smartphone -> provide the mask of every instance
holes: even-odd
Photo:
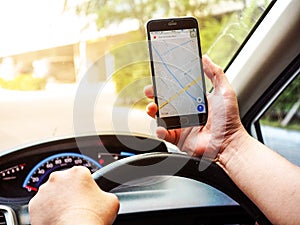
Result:
[[[155,95],[154,99],[159,108],[156,116],[158,125],[170,129],[202,125],[206,123],[208,114],[204,76],[201,57],[200,38],[198,24],[196,19],[192,17],[185,17],[181,18],[155,19],[147,22],[146,26],[153,86]]]

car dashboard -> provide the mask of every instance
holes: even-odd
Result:
[[[103,135],[99,136],[91,136],[63,139],[26,147],[1,156],[0,171],[0,180],[1,178],[0,189],[2,190],[0,195],[2,199],[30,199],[38,190],[39,186],[45,182],[53,171],[62,170],[76,166],[86,166],[92,173],[114,161],[130,156],[143,153],[151,152],[151,150],[143,150],[137,148],[134,143],[138,141],[142,142],[146,149],[150,146],[155,146],[155,151],[164,152],[168,151],[165,144],[152,139],[134,136],[118,135]]]
[[[104,135],[97,135],[67,138],[39,143],[7,151],[1,153],[0,170],[0,224],[30,224],[28,209],[28,203],[53,171],[64,170],[76,166],[85,166],[93,173],[101,168],[121,159],[141,154],[155,152],[177,152],[176,147],[158,139],[135,135],[117,134],[106,134]],[[112,190],[118,197],[121,203],[118,217],[114,224],[140,224],[142,220],[146,224],[198,224],[198,220],[210,224],[217,221],[252,223],[251,219],[243,209],[233,200],[225,194],[206,184],[189,179],[173,176],[153,176],[133,181],[128,185],[122,185]],[[163,214],[164,220],[160,219]],[[158,219],[160,223],[154,222]],[[190,220],[186,221],[187,216]]]

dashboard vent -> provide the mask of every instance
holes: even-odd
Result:
[[[14,211],[10,208],[6,206],[0,205],[0,225],[13,225],[17,224],[16,221],[16,219]]]
[[[0,214],[0,225],[7,225],[6,218],[5,219],[5,214],[1,209]]]

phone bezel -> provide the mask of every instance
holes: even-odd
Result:
[[[186,127],[203,125],[207,122],[208,112],[205,83],[203,71],[202,60],[202,55],[201,50],[199,29],[197,20],[193,17],[180,17],[178,18],[156,19],[149,20],[146,26],[148,42],[149,53],[150,59],[150,63],[154,93],[154,99],[156,104],[158,105],[157,92],[156,87],[154,63],[153,61],[152,50],[150,32],[157,31],[177,30],[182,29],[196,29],[197,35],[198,48],[200,60],[200,64],[202,73],[202,89],[204,93],[205,113],[190,114],[166,117],[161,118],[159,115],[159,109],[156,114],[157,122],[158,126],[161,126],[170,129],[181,128]]]

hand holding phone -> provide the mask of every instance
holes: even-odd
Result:
[[[206,123],[207,119],[207,103],[205,95],[205,84],[201,58],[201,53],[199,31],[197,20],[191,17],[186,17],[182,18],[177,18],[150,20],[147,24],[147,34],[149,46],[149,51],[151,68],[155,97],[155,101],[158,106],[157,118],[158,126],[162,126],[168,129],[172,129],[184,127],[202,125]]]

